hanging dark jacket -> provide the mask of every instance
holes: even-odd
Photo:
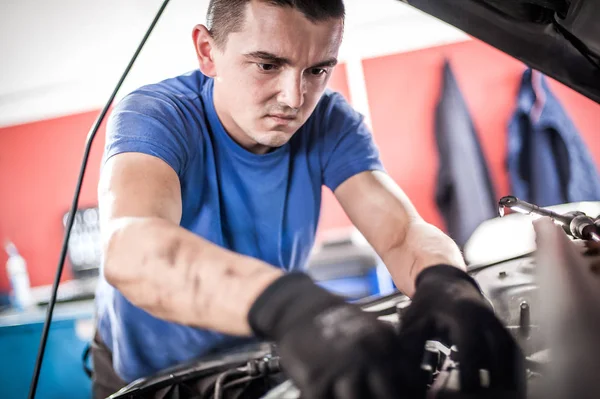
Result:
[[[509,123],[508,132],[508,153],[507,162],[512,194],[523,200],[542,206],[547,206],[570,202],[590,200],[600,200],[600,178],[593,160],[585,144],[579,135],[573,123],[549,88],[546,80],[540,72],[527,69],[523,75],[517,99],[516,110]]]
[[[435,199],[438,207],[445,221],[448,234],[462,248],[478,225],[486,220],[497,216],[497,206],[496,199],[486,163],[474,126],[463,98],[448,62],[445,62],[443,69],[443,81],[441,93],[436,110],[436,125],[435,133],[439,157],[439,166]]]

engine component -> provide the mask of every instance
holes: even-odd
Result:
[[[499,317],[516,339],[527,357],[529,399],[573,397],[585,399],[600,396],[594,386],[595,378],[594,371],[600,368],[600,344],[596,338],[600,325],[600,309],[596,306],[600,301],[600,243],[570,239],[545,216],[534,222],[538,249],[535,253],[472,268],[468,271],[477,281]],[[225,353],[165,371],[154,377],[134,383],[112,398],[154,397],[168,388],[176,387],[178,397],[194,397],[184,394],[200,390],[204,398],[236,398],[235,390],[249,382],[266,380],[267,370],[278,371],[278,357],[275,346],[264,344],[247,346],[232,353]],[[456,348],[449,348],[436,341],[427,341],[421,368],[428,373],[430,386],[427,394],[430,399],[453,399],[508,398],[507,394],[486,392],[482,395],[466,394],[460,392],[460,364],[456,362]],[[378,318],[401,328],[404,312],[410,305],[410,299],[399,292],[385,297],[358,301],[363,310],[376,314]],[[254,391],[247,397],[273,399],[297,399],[302,396],[289,379],[282,384],[273,383],[264,397]],[[489,383],[489,375],[485,369],[480,371],[480,380],[483,388]],[[278,373],[279,383],[287,378],[284,373]],[[574,212],[565,216],[575,218],[578,213]],[[160,398],[176,397],[168,394]]]

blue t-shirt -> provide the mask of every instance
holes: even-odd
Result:
[[[326,91],[308,120],[285,145],[263,155],[253,154],[237,144],[225,131],[215,111],[213,100],[213,80],[196,71],[138,89],[124,98],[114,109],[108,123],[104,161],[117,153],[138,152],[153,155],[165,161],[175,170],[180,180],[182,200],[181,226],[216,244],[242,254],[254,257],[287,271],[303,269],[313,245],[320,212],[322,184],[333,190],[350,177],[365,170],[382,170],[377,149],[361,115],[352,109],[339,93]],[[113,364],[118,375],[127,382],[235,343],[240,339],[211,331],[184,326],[158,319],[132,304],[114,288],[101,279],[96,296],[99,334],[113,354]]]

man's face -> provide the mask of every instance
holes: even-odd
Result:
[[[263,153],[274,147],[278,147],[286,143],[311,115],[327,84],[335,64],[343,34],[343,19],[331,19],[314,23],[305,18],[302,13],[289,7],[278,7],[259,1],[249,1],[246,7],[245,22],[239,32],[229,33],[224,48],[214,47],[212,53],[215,70],[214,100],[218,115],[230,135],[240,144],[252,152]]]

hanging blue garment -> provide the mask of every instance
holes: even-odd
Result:
[[[547,206],[570,202],[600,200],[600,178],[593,159],[573,123],[549,88],[546,80],[540,72],[527,69],[523,75],[517,101],[517,107],[508,125],[508,153],[507,164],[512,194],[523,200],[542,206]]]
[[[443,72],[443,82],[441,94],[436,110],[436,128],[435,132],[439,157],[439,166],[436,191],[436,203],[445,221],[448,233],[462,249],[476,227],[484,221],[497,216],[497,201],[484,156],[474,126],[463,98],[448,62],[445,62]]]

